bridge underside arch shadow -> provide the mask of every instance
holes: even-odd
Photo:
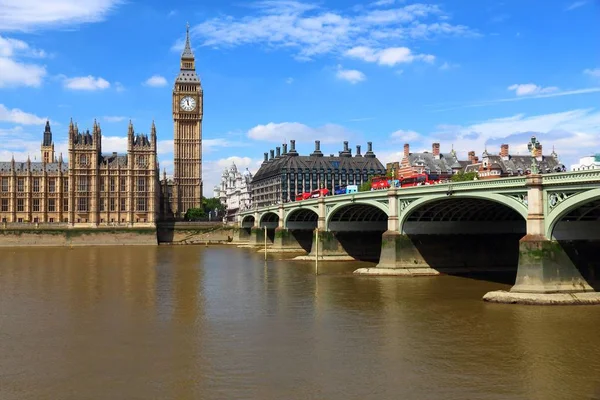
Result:
[[[526,233],[526,220],[520,212],[500,202],[481,198],[449,197],[445,196],[429,201],[423,201],[405,210],[400,217],[400,232],[386,232],[383,236],[381,256],[377,269],[384,269],[380,273],[385,274],[385,269],[395,269],[388,274],[397,275],[435,275],[441,273],[460,274],[509,283],[514,283],[519,257],[519,241]],[[492,270],[501,274],[489,275]]]
[[[597,251],[600,247],[600,188],[572,197],[570,202],[556,208],[553,218],[548,222],[548,237],[557,240],[586,282],[596,291],[600,291],[600,258]]]
[[[299,208],[291,211],[286,215],[284,226],[287,229],[277,234],[281,235],[281,247],[298,247],[308,253],[311,251],[313,239],[313,233],[318,225],[318,215],[314,210],[307,208]]]
[[[385,211],[378,207],[370,204],[352,203],[331,210],[326,221],[326,231],[320,233],[320,251],[324,256],[335,257],[347,257],[351,259],[366,261],[378,261],[381,247],[381,238],[383,233],[387,228],[388,217]]]

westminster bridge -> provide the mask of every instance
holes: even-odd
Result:
[[[313,199],[242,211],[238,216],[238,239],[259,246],[269,243],[270,251],[305,251],[308,259],[331,260],[364,259],[378,261],[377,267],[357,269],[355,274],[417,276],[487,270],[512,270],[516,272],[515,284],[509,292],[491,292],[483,298],[491,301],[531,303],[600,303],[596,276],[600,271],[600,171],[594,170],[486,180],[479,180],[366,192]]]

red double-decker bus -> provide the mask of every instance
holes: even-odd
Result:
[[[440,178],[438,175],[434,175],[422,173],[420,174],[416,174],[410,177],[402,178],[401,183],[401,187],[411,187],[416,186],[436,184],[440,182]]]
[[[378,177],[373,177],[371,180],[371,190],[376,190],[389,189],[390,185],[389,178],[385,177],[377,176]]]

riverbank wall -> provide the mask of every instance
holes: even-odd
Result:
[[[235,227],[225,226],[220,222],[163,222],[154,227],[94,227],[76,228],[61,224],[33,225],[5,226],[0,229],[0,247],[21,247],[36,246],[45,247],[78,246],[150,245],[164,244],[171,245],[222,244],[232,242],[235,235]]]

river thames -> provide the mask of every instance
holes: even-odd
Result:
[[[270,400],[405,399],[454,400],[477,399],[600,399],[600,306],[558,306],[552,307],[487,304],[480,299],[487,291],[510,288],[509,284],[488,280],[449,276],[413,278],[357,277],[350,273],[362,263],[332,263],[320,265],[320,276],[315,276],[314,263],[271,259],[265,263],[261,254],[231,247],[163,246],[151,247],[31,248],[0,248],[0,400],[33,399],[265,399]]]

